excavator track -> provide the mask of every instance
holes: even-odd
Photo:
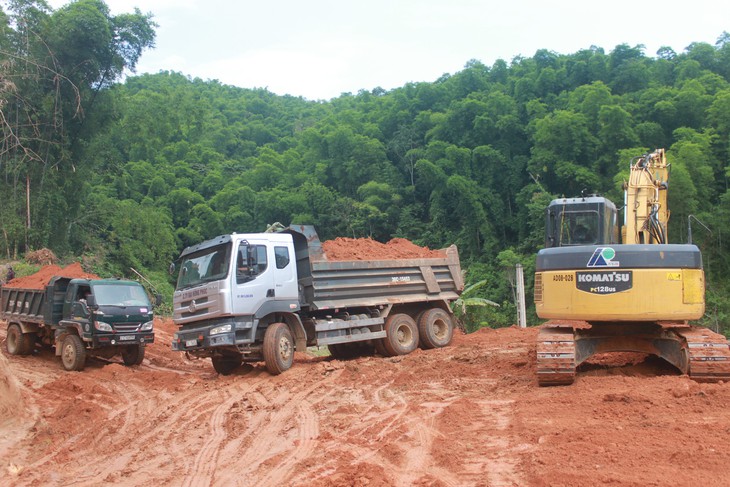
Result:
[[[727,339],[722,335],[703,328],[692,327],[688,329],[679,330],[676,332],[686,340],[689,357],[689,367],[688,374],[691,379],[700,382],[714,382],[730,380],[730,347]]]
[[[537,377],[539,386],[562,385],[568,385],[574,383],[576,372],[576,348],[573,327],[544,327],[539,330],[537,346]]]
[[[657,355],[674,365],[681,371],[697,382],[709,382],[730,381],[730,348],[727,338],[706,328],[664,322],[658,323],[659,327],[649,324],[643,327],[633,326],[631,331],[623,330],[620,325],[605,325],[597,327],[588,326],[584,323],[576,329],[576,322],[559,320],[544,325],[539,329],[537,347],[537,377],[539,386],[564,385],[572,384],[575,380],[577,365],[595,353],[617,351],[634,351]]]

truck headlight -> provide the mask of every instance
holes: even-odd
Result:
[[[230,332],[232,328],[230,323],[225,325],[219,326],[211,329],[209,333],[211,335],[219,334],[223,333]]]
[[[105,322],[100,321],[96,321],[94,324],[95,328],[100,331],[110,332],[114,331],[111,325]]]
[[[140,331],[149,331],[153,330],[153,321],[149,321],[144,323],[143,323],[140,329]]]

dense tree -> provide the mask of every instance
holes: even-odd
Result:
[[[67,249],[67,231],[57,232],[59,228],[66,229],[83,204],[80,192],[75,189],[82,185],[82,173],[94,169],[90,160],[81,157],[82,141],[106,123],[104,117],[94,116],[100,91],[110,86],[126,70],[134,70],[142,51],[154,45],[155,31],[151,17],[137,10],[132,14],[111,15],[105,3],[100,0],[77,0],[53,12],[43,0],[19,0],[8,3],[9,16],[3,15],[2,38],[0,45],[0,124],[3,134],[3,150],[0,161],[7,177],[3,193],[9,191],[17,202],[20,194],[25,196],[24,204],[3,205],[2,213],[11,230],[6,236],[6,248],[18,248],[20,236],[17,231],[20,210],[24,212],[25,234],[23,244],[25,248],[51,243],[61,250]]]
[[[720,293],[730,286],[724,277],[730,258],[721,229],[730,225],[730,200],[726,188],[730,167],[730,35],[723,33],[716,44],[692,43],[683,53],[662,47],[655,58],[645,55],[645,47],[622,44],[609,51],[594,46],[566,55],[540,48],[533,56],[496,61],[491,67],[472,59],[459,72],[445,75],[432,83],[410,83],[390,91],[377,88],[318,102],[191,78],[175,71],[129,77],[117,84],[120,74],[134,69],[143,51],[154,44],[153,18],[138,12],[113,16],[103,0],[78,0],[54,11],[43,0],[12,0],[0,14],[0,108],[3,143],[0,147],[0,253],[9,258],[44,245],[63,255],[93,254],[102,258],[107,272],[122,273],[130,266],[161,272],[181,248],[219,233],[261,231],[274,222],[314,224],[323,240],[341,236],[387,239],[397,236],[437,249],[456,242],[470,282],[488,280],[480,296],[503,304],[478,319],[496,324],[512,323],[512,290],[506,269],[520,260],[528,271],[537,250],[543,245],[544,209],[553,196],[601,192],[620,204],[630,159],[654,148],[666,147],[672,167],[670,241],[685,242],[690,217],[704,222],[712,230],[696,237],[713,269],[708,274],[709,300],[720,315],[730,315],[730,301]]]

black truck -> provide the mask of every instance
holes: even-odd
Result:
[[[44,289],[29,289],[9,287],[0,287],[0,319],[7,322],[6,348],[9,353],[15,355],[26,355],[31,353],[37,344],[55,347],[55,356],[60,356],[64,368],[69,371],[79,371],[84,368],[87,354],[107,358],[120,354],[125,365],[138,365],[143,361],[146,345],[154,341],[153,310],[145,290],[138,282],[116,279],[74,279],[57,276],[51,279]]]

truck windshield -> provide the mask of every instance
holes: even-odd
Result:
[[[220,245],[201,250],[186,256],[182,260],[178,277],[176,289],[181,289],[195,286],[205,282],[220,280],[227,277],[230,262],[231,244]]]
[[[96,301],[99,306],[119,306],[150,307],[150,302],[144,290],[141,286],[136,286],[120,284],[110,284],[108,285],[99,285],[93,287],[93,291]]]

